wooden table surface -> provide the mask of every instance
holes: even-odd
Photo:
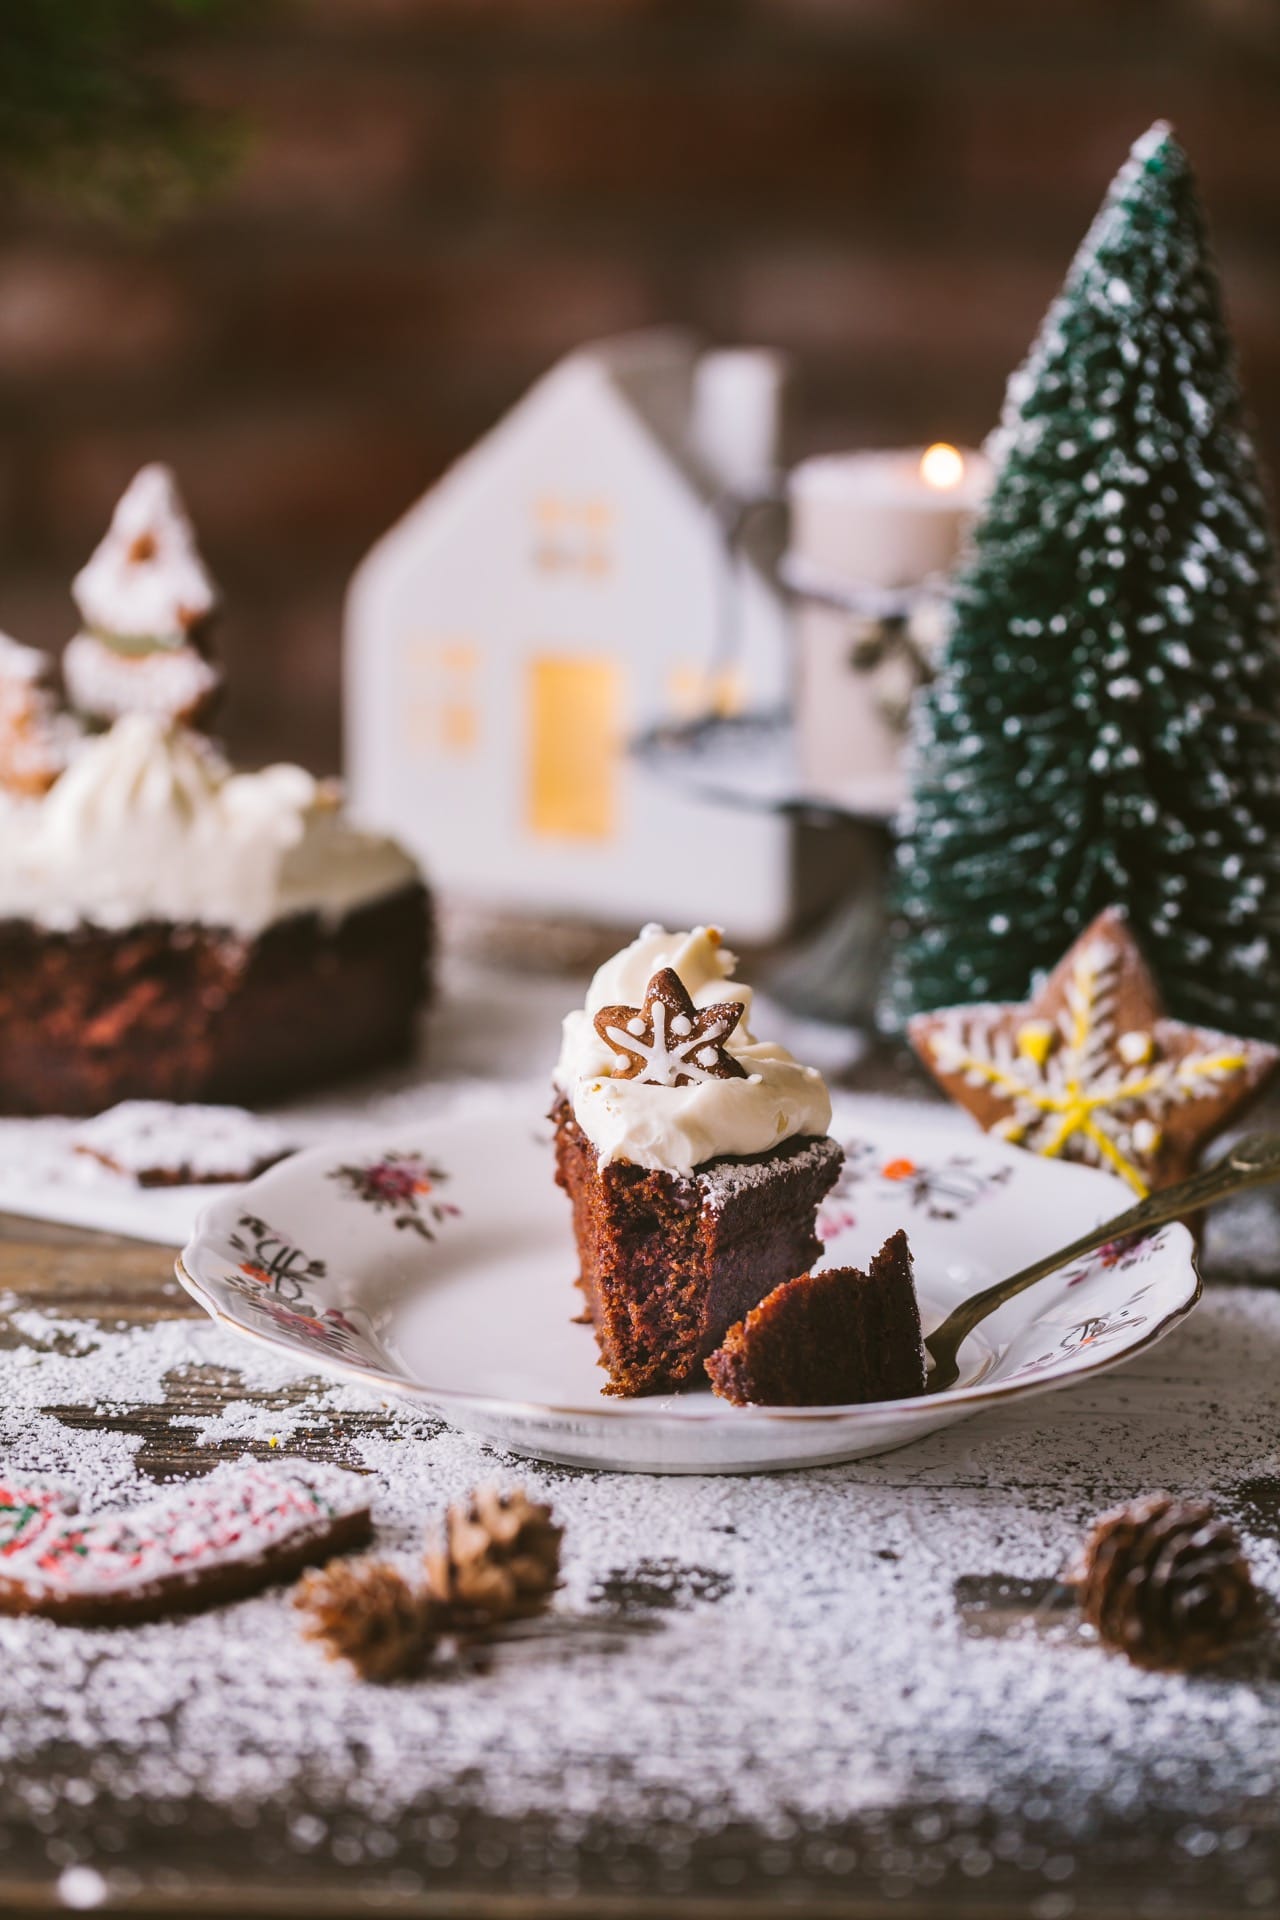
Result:
[[[717,1482],[617,1479],[504,1461],[426,1421],[302,1380],[247,1390],[230,1337],[206,1325],[173,1281],[169,1254],[10,1221],[0,1229],[0,1415],[14,1380],[38,1382],[31,1405],[81,1449],[96,1435],[146,1483],[204,1472],[216,1457],[271,1450],[229,1416],[246,1401],[290,1424],[289,1450],[360,1467],[390,1447],[438,1449],[442,1497],[471,1475],[527,1476],[570,1514],[567,1555],[602,1556],[573,1583],[567,1613],[599,1636],[581,1659],[561,1647],[542,1738],[550,1756],[572,1750],[571,1816],[533,1791],[522,1806],[506,1790],[502,1707],[530,1711],[501,1657],[487,1677],[438,1682],[439,1741],[421,1741],[389,1695],[407,1785],[390,1813],[288,1770],[246,1799],[209,1782],[175,1797],[145,1791],[105,1743],[88,1684],[117,1657],[111,1635],[73,1635],[87,1681],[84,1725],[58,1699],[59,1630],[40,1622],[6,1622],[0,1709],[0,1904],[12,1911],[60,1905],[105,1910],[298,1915],[371,1909],[430,1914],[739,1914],[758,1905],[804,1914],[1022,1913],[1039,1920],[1132,1913],[1266,1912],[1280,1905],[1280,1800],[1267,1787],[1280,1763],[1280,1684],[1269,1648],[1203,1682],[1142,1677],[1088,1644],[1054,1586],[1064,1553],[1099,1506],[1162,1483],[1213,1488],[1246,1531],[1260,1576],[1280,1592],[1280,1430],[1274,1419],[1280,1300],[1252,1284],[1273,1270],[1280,1234],[1275,1206],[1255,1200],[1206,1250],[1207,1301],[1188,1326],[1131,1368],[879,1460],[812,1474]],[[96,1344],[166,1341],[189,1319],[195,1358],[153,1374],[139,1399],[75,1393],[75,1371]],[[649,1780],[636,1783],[637,1739],[616,1721],[660,1695],[666,1672],[684,1692],[655,1723]],[[462,1768],[471,1698],[497,1715],[486,1762]],[[733,1785],[736,1768],[795,1784],[765,1816]],[[370,1690],[317,1665],[315,1681],[367,1717],[383,1710]],[[180,1720],[145,1738],[193,1778]],[[295,1629],[282,1600],[263,1616],[296,1662]],[[519,1720],[521,1778],[538,1772],[526,1718]],[[761,1687],[759,1722],[734,1710],[747,1684]],[[23,1727],[34,1703],[50,1710],[33,1745]],[[365,1730],[352,1746],[350,1786],[359,1779]],[[884,1607],[882,1631],[866,1631],[864,1615]],[[770,1612],[786,1635],[771,1649]],[[9,1442],[24,1429],[10,1407]]]

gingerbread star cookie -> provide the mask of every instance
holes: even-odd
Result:
[[[1141,1195],[1187,1177],[1203,1147],[1267,1081],[1280,1063],[1280,1048],[1187,1025],[1165,1016],[1157,987],[1120,908],[1109,908],[1087,928],[1027,1004],[955,1006],[914,1017],[908,1029],[913,1048],[946,1092],[992,1133],[1043,1155],[1081,1161],[1118,1173]]]
[[[602,1008],[593,1018],[597,1032],[621,1060],[612,1077],[636,1079],[660,1086],[681,1087],[717,1079],[748,1077],[742,1066],[724,1047],[744,1013],[742,1004],[728,999],[697,1009],[675,969],[665,968],[654,974],[647,984],[643,1008],[615,1005]]]

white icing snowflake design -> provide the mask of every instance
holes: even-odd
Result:
[[[1143,1195],[1164,1139],[1162,1120],[1174,1108],[1213,1097],[1250,1067],[1249,1044],[1184,1028],[1193,1043],[1181,1054],[1163,1053],[1150,1029],[1119,1032],[1115,1004],[1125,955],[1117,945],[1102,936],[1084,944],[1074,958],[1057,1021],[1036,1017],[1030,1007],[1021,1023],[1010,1019],[1008,1008],[954,1008],[941,1014],[928,1042],[937,1069],[1009,1102],[1011,1112],[991,1131],[1048,1157],[1061,1155],[1112,1169]]]
[[[643,1009],[617,1005],[602,1008],[593,1019],[597,1031],[624,1063],[614,1077],[637,1079],[657,1086],[678,1087],[720,1079],[746,1077],[741,1064],[725,1051],[725,1043],[740,1021],[744,1007],[737,1001],[719,1001],[701,1009],[696,1008],[677,973],[666,967],[649,979]]]

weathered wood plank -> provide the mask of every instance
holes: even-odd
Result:
[[[509,1818],[427,1794],[380,1827],[352,1810],[344,1856],[341,1821],[294,1794],[265,1796],[249,1824],[193,1797],[177,1804],[119,1801],[99,1782],[89,1800],[67,1796],[67,1783],[82,1778],[77,1754],[50,1746],[40,1759],[51,1813],[33,1824],[28,1796],[0,1777],[0,1910],[46,1910],[59,1902],[58,1875],[81,1861],[110,1874],[110,1900],[145,1912],[301,1916],[377,1908],[480,1920],[544,1920],[551,1914],[710,1920],[760,1910],[867,1920],[938,1913],[1108,1920],[1123,1913],[1256,1912],[1280,1899],[1280,1812],[1273,1803],[1209,1804],[1193,1829],[1188,1808],[1139,1801],[1128,1820],[1102,1809],[1086,1846],[1053,1805],[985,1809],[928,1791],[819,1822],[691,1829],[673,1812],[639,1828],[586,1814],[568,1848],[560,1822],[540,1815]],[[142,1327],[201,1315],[175,1283],[165,1251],[87,1243],[52,1227],[19,1232],[0,1228],[0,1355],[33,1342],[11,1316],[32,1305],[55,1317],[37,1341],[51,1356],[73,1351],[56,1318]],[[245,1443],[199,1440],[197,1427],[246,1395],[233,1365],[182,1364],[165,1376],[163,1401],[83,1405],[62,1397],[44,1407],[67,1430],[137,1437],[136,1467],[157,1480],[200,1471]],[[1067,1457],[1057,1472],[1018,1469],[1020,1431],[1031,1441],[1047,1418],[1041,1401],[988,1424],[977,1460],[905,1453],[871,1464],[847,1485],[913,1500],[924,1539],[929,1515],[960,1498],[992,1506],[1002,1498],[985,1463],[1005,1449],[1029,1512],[1092,1498],[1088,1473]],[[1081,1453],[1127,1414],[1134,1431],[1158,1413],[1172,1422],[1203,1393],[1193,1346],[1184,1340],[1129,1373],[1073,1397]],[[1025,1629],[1027,1611],[1045,1607],[1047,1587],[1004,1595],[998,1569],[973,1567],[957,1585],[953,1604],[965,1631],[985,1639]],[[290,1449],[357,1466],[359,1436],[394,1434],[395,1413],[370,1406],[296,1427]],[[660,1616],[676,1568],[638,1565],[602,1575],[593,1604]],[[1264,1473],[1235,1483],[1230,1496],[1243,1523],[1275,1536],[1279,1497]],[[258,1408],[293,1416],[314,1398],[315,1384],[300,1379],[253,1395]],[[320,1820],[338,1846],[310,1853],[297,1837]],[[1241,1679],[1247,1689],[1277,1684],[1262,1669]],[[730,1495],[734,1515],[750,1515],[744,1486]],[[1110,1497],[1111,1476],[1099,1460],[1097,1498]],[[733,1670],[714,1670],[707,1686],[734,1686]],[[739,1517],[726,1533],[747,1538],[751,1521]],[[547,1470],[544,1481],[571,1484],[575,1475]],[[839,1476],[817,1476],[827,1502]],[[612,1762],[600,1756],[602,1790]]]

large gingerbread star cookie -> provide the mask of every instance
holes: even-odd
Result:
[[[1118,1173],[1141,1195],[1186,1177],[1203,1147],[1265,1083],[1280,1063],[1280,1048],[1187,1025],[1165,1016],[1154,980],[1120,909],[1110,908],[1088,927],[1027,1004],[959,1006],[919,1015],[908,1024],[912,1047],[949,1095],[973,1114],[985,1129],[1042,1155],[1083,1161]]]

